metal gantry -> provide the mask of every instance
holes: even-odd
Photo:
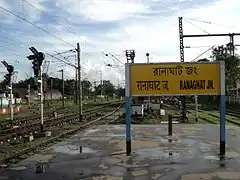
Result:
[[[180,61],[183,62],[184,62],[184,43],[183,39],[186,38],[191,38],[196,37],[194,38],[201,37],[222,37],[229,36],[230,38],[230,45],[232,46],[231,51],[231,55],[233,56],[235,55],[234,50],[234,36],[240,36],[240,33],[230,33],[210,34],[211,33],[206,34],[184,35],[183,30],[183,17],[179,17],[178,19],[179,23],[179,33],[180,51]],[[186,117],[186,99],[184,95],[182,99],[183,100],[182,105],[182,117],[184,121]]]

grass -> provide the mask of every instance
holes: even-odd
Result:
[[[196,114],[195,110],[189,110],[188,108],[188,114],[187,112],[188,120],[190,121],[186,122],[192,124],[199,123],[204,124],[209,123],[218,124],[220,120],[220,113],[217,111],[216,110],[212,111],[207,111],[201,110],[198,112],[198,116],[199,116],[198,122],[195,121]],[[227,125],[231,125],[239,123],[240,125],[240,117],[238,117],[231,115],[226,115],[226,123]],[[165,109],[167,114],[174,115],[180,114],[180,110],[171,108],[166,106]],[[193,105],[192,106],[193,108]]]

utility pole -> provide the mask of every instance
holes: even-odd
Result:
[[[13,101],[12,88],[12,76],[14,71],[14,67],[11,65],[10,65],[5,61],[1,61],[3,65],[7,68],[8,74],[7,74],[4,76],[6,81],[8,85],[8,90],[10,91],[8,91],[10,94],[9,102],[10,110],[11,114],[10,112],[11,126],[13,126],[13,104],[12,99]]]
[[[183,37],[183,30],[182,17],[179,17],[179,32],[180,48],[180,61],[183,62],[184,62],[184,52]],[[186,116],[186,98],[185,94],[182,98],[182,121],[185,122]]]
[[[108,83],[105,81],[104,85],[106,97],[107,102],[108,100],[108,88],[107,90],[108,86]]]
[[[28,105],[30,108],[30,98],[31,90],[31,86],[29,82],[28,87]]]
[[[84,83],[82,81],[81,91],[82,97],[82,101],[84,101],[85,97],[84,87],[85,87]]]
[[[79,97],[78,95],[79,100],[78,98],[79,102],[78,101],[79,108],[79,120],[82,121],[82,93],[81,95],[82,90],[80,89],[82,89],[81,76],[81,72],[80,57],[80,46],[78,42],[77,45],[77,50],[76,48],[77,53],[78,67],[77,65],[78,69],[78,93]]]
[[[96,86],[97,88],[96,83],[96,81],[94,81],[94,102],[96,102],[96,94],[97,96],[96,91]]]
[[[50,81],[50,87],[51,99],[51,103],[53,103],[53,91],[52,93],[53,89],[53,78],[51,76]]]
[[[79,87],[78,82],[78,68],[76,68],[75,71],[75,97],[76,105],[78,105],[78,95],[79,97],[78,89],[78,85]],[[75,59],[76,59],[76,67],[78,67],[78,60],[77,55]]]
[[[64,97],[65,96],[64,93],[65,95],[64,89],[64,85],[65,87],[64,82],[64,70],[63,69],[61,70],[62,76],[62,104],[63,108],[65,104]]]
[[[102,75],[102,71],[100,69],[100,81],[101,93],[100,91],[101,95],[100,93],[101,103],[103,100],[102,101],[103,91],[103,82]]]
[[[28,48],[32,51],[33,55],[31,55],[27,56],[28,60],[34,60],[32,61],[34,74],[37,79],[38,84],[38,88],[39,92],[38,94],[40,97],[40,113],[41,121],[40,128],[42,133],[44,131],[43,112],[43,85],[42,68],[42,64],[45,57],[44,53],[40,52],[39,52],[33,47]]]
[[[148,106],[147,104],[148,110],[150,110],[150,102],[151,98],[152,97],[148,96]],[[147,61],[148,65],[150,62],[149,57],[149,53],[146,53]]]

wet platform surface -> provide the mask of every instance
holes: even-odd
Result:
[[[168,142],[167,129],[167,125],[133,125],[132,131],[133,135],[132,146],[132,156],[125,156],[125,125],[114,125],[100,126],[75,135],[68,139],[55,145],[50,148],[27,159],[1,172],[0,179],[10,179],[27,180],[32,179],[36,180],[73,179],[77,180],[84,179],[90,180],[105,179],[119,180],[130,179],[144,180],[150,179],[173,180],[177,179],[188,180],[215,180],[219,179],[224,180],[232,179],[236,180],[240,180],[240,128],[228,126],[227,131],[227,141],[226,158],[224,162],[220,162],[218,157],[219,149],[219,126],[215,125],[190,125],[177,124],[173,126],[172,142]],[[45,169],[43,173],[36,173],[36,167]]]

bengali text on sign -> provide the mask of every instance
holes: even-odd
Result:
[[[186,94],[220,94],[220,69],[218,63],[182,63],[172,64],[131,64],[129,67],[130,76],[129,74],[130,86],[130,93],[133,95],[154,95],[169,94],[173,95],[175,94],[179,95]]]

